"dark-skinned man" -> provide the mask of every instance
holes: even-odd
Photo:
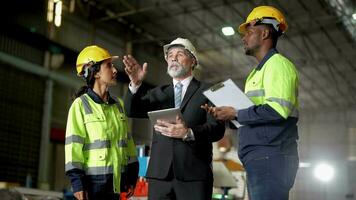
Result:
[[[287,30],[287,24],[283,15],[280,11],[273,7],[269,6],[260,6],[253,9],[247,18],[246,22],[239,26],[239,32],[243,35],[242,39],[244,46],[246,55],[255,57],[259,63],[251,72],[246,81],[245,88],[245,92],[255,105],[246,109],[236,110],[232,107],[225,106],[221,107],[208,107],[207,105],[201,106],[209,111],[216,119],[225,121],[235,119],[244,126],[239,128],[239,157],[243,163],[247,173],[247,180],[249,196],[251,200],[285,200],[289,198],[289,191],[293,186],[299,162],[298,157],[297,143],[298,135],[297,129],[298,113],[298,74],[293,63],[279,53],[276,49],[277,39]]]

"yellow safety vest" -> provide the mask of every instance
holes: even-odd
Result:
[[[123,107],[123,103],[120,98],[116,104],[98,104],[91,99],[88,94],[84,94],[74,101],[69,111],[66,130],[65,149],[65,170],[79,169],[84,171],[86,175],[98,175],[113,174],[114,181],[113,183],[114,193],[120,193],[120,183],[121,173],[124,168],[130,161],[137,160],[135,144],[131,135],[128,131],[128,122]]]
[[[245,93],[256,105],[267,104],[270,106],[284,118],[293,117],[298,117],[298,74],[293,63],[292,63],[286,58],[280,54],[276,53],[270,58],[266,61],[261,69],[254,69],[250,74],[247,79],[245,87]]]

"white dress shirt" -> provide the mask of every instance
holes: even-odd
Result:
[[[186,78],[185,79],[180,81],[173,79],[173,88],[175,88],[176,84],[179,82],[183,85],[182,90],[182,99],[181,99],[183,102],[184,96],[190,83],[193,78],[193,76],[190,76]]]
[[[182,90],[182,102],[185,94],[189,85],[193,78],[193,75],[192,75],[180,81],[173,79],[173,88],[175,88],[175,85],[179,82],[183,85]],[[182,139],[185,141],[194,141],[195,139],[193,131],[189,128],[187,135]],[[132,86],[130,82],[129,86],[129,90],[130,90],[132,94],[135,94],[141,85],[141,84],[137,86]]]
[[[182,101],[184,98],[184,96],[190,83],[193,78],[193,75],[192,75],[188,77],[183,80],[180,81],[173,79],[173,89],[177,83],[180,82],[181,82],[183,86],[182,89]],[[135,94],[141,85],[141,84],[137,86],[133,86],[130,82],[129,86],[129,90],[130,90],[132,94]]]

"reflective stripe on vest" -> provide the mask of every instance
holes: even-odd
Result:
[[[85,114],[92,114],[92,110],[87,99],[84,95],[81,95],[80,98],[82,101],[84,108]]]
[[[83,163],[77,162],[70,162],[65,164],[65,171],[68,171],[72,169],[80,169],[85,171],[86,175],[95,175],[108,174],[112,174],[113,172],[113,168],[112,166],[94,167],[89,167],[84,169],[83,167]]]
[[[79,169],[83,170],[83,163],[77,162],[69,162],[65,164],[65,171],[68,171],[72,169]]]
[[[298,117],[298,111],[293,105],[291,102],[283,99],[274,97],[271,97],[265,100],[273,102],[275,102],[279,104],[284,107],[286,107],[291,111],[289,115],[291,117]]]
[[[299,113],[297,109],[295,109],[295,108],[291,102],[283,99],[274,97],[271,97],[265,100],[273,102],[275,102],[279,104],[284,107],[286,107],[292,112],[289,115],[289,116],[294,117],[298,117],[299,115]],[[260,89],[256,90],[251,90],[247,92],[246,91],[246,96],[251,97],[264,97],[265,95],[265,90],[263,89]]]
[[[80,136],[76,135],[72,135],[70,136],[65,138],[65,145],[73,143],[77,143],[84,144],[84,138]]]
[[[95,175],[108,174],[112,174],[113,172],[114,171],[112,166],[104,166],[102,167],[89,167],[85,169],[86,174],[89,175]]]
[[[265,96],[265,92],[264,89],[261,89],[257,90],[252,90],[247,92],[246,95],[246,96],[251,97],[256,97]]]
[[[289,108],[290,112],[291,111],[295,108],[294,107],[292,103],[286,100],[279,98],[273,97],[269,97],[271,98],[265,99],[268,101],[275,102],[281,105],[282,106]]]
[[[95,149],[110,148],[111,146],[110,140],[105,140],[99,141],[101,140],[97,140],[92,143],[84,144],[83,150],[85,151]]]
[[[111,145],[110,140],[104,140],[102,141],[98,140],[93,143],[85,144],[83,148],[84,151],[95,149],[111,148]],[[122,139],[118,141],[118,147],[125,148],[129,145],[128,144],[126,140]]]
[[[127,147],[128,145],[126,140],[122,139],[118,141],[118,147]]]
[[[119,100],[117,100],[116,106],[117,106],[120,113],[124,113],[124,111],[121,105]]]

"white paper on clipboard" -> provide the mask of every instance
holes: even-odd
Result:
[[[236,111],[237,110],[244,109],[254,105],[253,103],[237,85],[230,79],[229,79],[225,81],[217,84],[211,87],[207,90],[202,93],[214,104],[214,105],[218,107],[223,106],[229,106],[234,107]],[[231,120],[231,121],[237,128],[241,126],[236,120]]]

